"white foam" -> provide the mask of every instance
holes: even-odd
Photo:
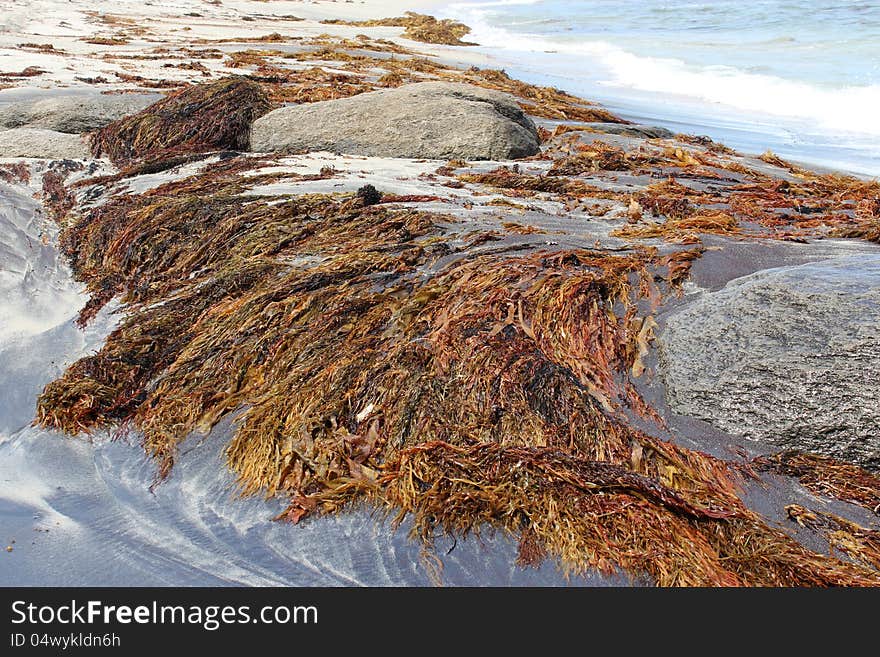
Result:
[[[523,55],[530,53],[552,52],[570,56],[584,68],[593,69],[599,83],[608,86],[689,98],[741,110],[806,121],[818,129],[842,135],[880,137],[880,123],[877,119],[877,109],[880,105],[880,85],[853,86],[841,88],[827,88],[765,74],[745,72],[732,66],[703,66],[690,64],[678,59],[639,56],[613,43],[594,40],[574,41],[552,40],[537,34],[516,34],[487,22],[488,8],[500,5],[533,4],[533,0],[502,0],[491,3],[459,3],[450,6],[445,13],[471,25],[472,31],[468,38],[486,47]]]

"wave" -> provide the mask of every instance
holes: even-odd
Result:
[[[539,34],[514,33],[489,23],[487,8],[505,5],[534,4],[541,0],[497,0],[490,3],[460,3],[449,6],[448,12],[472,27],[470,39],[485,47],[523,54],[548,52],[568,57],[569,63],[557,60],[553,65],[561,67],[575,66],[583,70],[585,57],[594,69],[588,75],[597,85],[659,94],[724,106],[748,112],[795,119],[820,132],[846,135],[880,136],[880,123],[877,119],[877,109],[880,105],[880,84],[832,88],[723,65],[701,66],[678,59],[637,55],[614,43],[592,40],[576,40],[572,35],[561,39],[551,39]]]

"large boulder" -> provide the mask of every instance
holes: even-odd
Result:
[[[777,446],[817,452],[869,466],[880,467],[880,386],[877,382],[877,370],[880,359],[880,255],[864,255],[767,270],[736,279],[717,292],[707,293],[669,318],[661,337],[660,360],[671,408],[678,413],[700,418],[726,431]]]
[[[0,158],[18,158],[71,159],[86,159],[91,157],[88,145],[80,135],[63,133],[55,131],[29,128],[17,128],[8,130],[0,131]]]
[[[6,103],[0,106],[0,129],[8,129],[22,127],[37,128],[73,134],[83,133],[99,129],[124,116],[138,112],[157,100],[159,96],[155,94],[121,94],[117,95],[77,94],[78,95],[55,96],[33,100]]]
[[[251,133],[251,150],[263,152],[274,151],[290,152],[325,151],[374,156],[435,159],[482,159],[505,160],[533,155],[540,150],[536,127],[510,95],[465,84],[437,82],[426,82],[363,94],[348,98],[286,107],[271,112],[254,122]]]

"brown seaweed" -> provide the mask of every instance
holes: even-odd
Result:
[[[878,585],[878,571],[811,552],[746,509],[736,494],[736,475],[725,462],[648,435],[630,426],[627,413],[658,419],[632,385],[653,324],[642,303],[654,304],[686,266],[650,249],[489,251],[472,246],[449,248],[459,239],[454,218],[387,204],[366,204],[358,195],[289,197],[279,202],[243,194],[261,179],[259,159],[238,157],[213,164],[199,174],[135,195],[117,195],[100,206],[67,216],[61,242],[75,272],[93,294],[83,320],[114,295],[126,302],[125,318],[98,353],[78,361],[45,389],[38,402],[38,422],[72,433],[117,427],[140,432],[163,477],[170,474],[180,443],[194,431],[206,432],[228,413],[239,413],[227,457],[245,492],[288,495],[285,518],[296,522],[313,513],[332,513],[364,500],[415,520],[415,532],[428,543],[437,532],[468,533],[489,525],[520,537],[523,563],[555,558],[567,572],[623,570],[665,585]],[[501,171],[499,177],[534,185],[529,176]]]
[[[832,548],[842,551],[850,557],[876,569],[880,569],[880,531],[862,527],[837,515],[825,512],[810,510],[800,505],[792,504],[785,507],[788,517],[802,526],[823,533]]]
[[[880,516],[880,477],[858,466],[837,460],[830,457],[794,451],[785,451],[774,455],[757,457],[753,462],[754,468],[797,478],[803,486],[815,494],[829,497],[859,505]]]
[[[360,21],[348,21],[337,19],[324,20],[323,23],[355,26],[362,27],[387,26],[394,27],[404,27],[403,36],[409,39],[426,43],[461,46],[476,45],[460,40],[471,31],[469,27],[457,21],[446,19],[439,20],[432,16],[409,11],[402,17],[377,19]]]
[[[123,118],[93,133],[90,142],[95,157],[105,154],[117,165],[130,165],[137,162],[167,158],[173,155],[199,153],[223,150],[246,150],[252,121],[270,110],[269,102],[259,84],[240,77],[233,77],[202,85],[193,85],[173,93],[137,114]]]

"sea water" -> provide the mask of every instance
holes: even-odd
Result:
[[[880,175],[880,2],[793,0],[674,2],[658,0],[498,0],[447,5],[435,13],[461,20],[474,29],[467,39],[476,42],[509,73],[535,83],[549,84],[603,103],[625,118],[664,126],[674,130],[704,134],[751,153],[770,149],[783,156],[803,162],[875,176]]]

